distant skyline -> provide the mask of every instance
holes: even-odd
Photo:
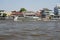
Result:
[[[60,4],[60,0],[0,0],[0,10],[13,11],[14,10],[19,11],[21,7],[22,8],[25,8],[30,11],[38,11],[40,9],[44,8],[48,8],[53,10],[54,7],[58,4]]]

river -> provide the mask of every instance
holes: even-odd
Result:
[[[28,22],[23,21],[25,22],[21,22],[17,21],[19,22],[15,21],[17,22],[10,20],[0,20],[0,40],[60,40],[60,22],[58,21],[39,21],[33,22],[35,21]]]

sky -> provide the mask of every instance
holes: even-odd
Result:
[[[0,0],[0,10],[12,11],[15,10],[19,11],[21,8],[25,8],[30,11],[37,11],[44,8],[48,8],[53,10],[54,7],[58,4],[60,4],[60,0]]]

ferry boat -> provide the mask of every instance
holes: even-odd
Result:
[[[15,16],[14,21],[33,21],[42,20],[40,18],[36,16],[32,16],[26,17]]]
[[[51,17],[51,22],[52,20],[56,21],[60,21],[60,16],[59,15],[57,16],[55,15]]]

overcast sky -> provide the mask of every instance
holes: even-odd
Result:
[[[26,8],[28,10],[32,11],[36,11],[43,8],[47,8],[52,9],[58,4],[60,4],[60,0],[0,0],[0,10],[12,11],[13,10],[20,10],[20,8]]]

